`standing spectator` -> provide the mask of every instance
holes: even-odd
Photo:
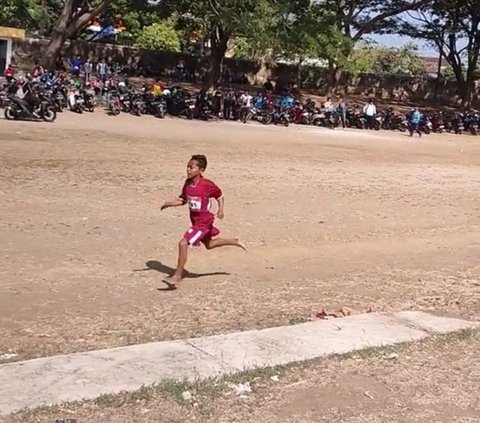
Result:
[[[235,91],[230,87],[224,92],[223,99],[223,108],[224,120],[228,120],[232,117],[233,111],[236,101]]]
[[[327,97],[326,101],[324,102],[324,106],[326,110],[332,112],[333,110],[333,103],[331,97]]]
[[[187,68],[189,76],[190,81],[194,83],[195,83],[196,79],[197,65],[197,58],[194,56],[192,56],[188,61]]]
[[[72,57],[70,61],[71,71],[72,76],[75,77],[79,77],[82,64],[81,56],[79,55],[75,56],[77,57]]]
[[[344,130],[346,127],[346,119],[347,105],[345,100],[344,97],[341,97],[339,101],[338,108],[338,112],[339,114],[342,127]]]
[[[37,78],[41,77],[44,73],[44,69],[40,64],[39,60],[37,59],[35,59],[33,68],[32,69],[31,73],[32,77]]]
[[[419,128],[420,123],[422,116],[420,112],[418,107],[415,107],[410,114],[409,119],[409,125],[410,137],[413,137],[414,133],[414,132],[418,133],[419,137],[422,137],[422,134]]]
[[[185,80],[184,79],[185,71],[185,64],[183,60],[184,59],[179,59],[179,60],[176,67],[177,73],[177,78],[181,81]]]
[[[369,129],[374,129],[374,123],[375,117],[377,113],[376,106],[373,99],[370,99],[368,103],[364,106],[363,111],[366,121],[366,128]]]
[[[220,116],[221,111],[223,94],[222,91],[222,87],[220,86],[215,89],[213,93],[212,104],[212,111],[215,117],[219,118]]]
[[[240,97],[239,99],[240,109],[240,118],[244,123],[252,106],[252,102],[253,98],[248,92],[243,92]]]
[[[89,58],[87,59],[83,66],[84,72],[85,82],[90,82],[93,70],[93,65]]]
[[[96,69],[96,73],[98,78],[99,78],[104,84],[107,78],[108,68],[104,58],[102,58],[100,62],[97,64]]]

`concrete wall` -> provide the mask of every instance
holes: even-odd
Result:
[[[373,96],[387,100],[406,101],[418,101],[433,100],[445,103],[454,103],[457,98],[457,87],[455,81],[443,81],[439,83],[432,77],[414,77],[391,75],[375,75],[363,74],[355,76],[344,74],[340,78],[339,91],[350,95]],[[200,75],[204,72],[206,65],[205,58],[191,56],[185,54],[156,51],[144,51],[128,46],[75,41],[66,43],[63,53],[66,58],[79,54],[84,58],[89,57],[94,60],[99,60],[103,57],[126,65],[134,61],[140,61],[143,67],[151,66],[155,72],[161,72],[175,67],[181,57],[188,66],[193,66]],[[298,69],[295,65],[280,64],[271,69],[253,61],[244,61],[226,57],[224,65],[231,73],[245,74],[252,84],[261,84],[268,78],[281,83],[287,84],[296,81],[298,77]],[[14,40],[12,49],[13,57],[17,64],[29,67],[35,58],[40,58],[49,40],[27,38],[22,40]],[[325,69],[314,67],[302,68],[301,75],[304,87],[313,89],[316,94],[325,95],[328,90],[328,76]],[[475,103],[479,104],[479,90],[477,89],[473,99]]]

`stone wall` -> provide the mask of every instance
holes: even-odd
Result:
[[[391,75],[371,75],[367,74],[355,75],[342,74],[337,91],[350,95],[367,96],[373,96],[387,100],[392,100],[406,102],[416,102],[433,100],[447,104],[454,103],[457,99],[457,87],[455,81],[442,81],[438,83],[435,78],[427,77],[414,77]],[[139,62],[144,68],[150,66],[155,73],[162,74],[165,70],[174,68],[180,59],[184,60],[186,66],[194,67],[197,73],[201,75],[206,68],[206,59],[185,54],[157,51],[145,51],[128,46],[78,41],[66,43],[62,53],[66,58],[78,54],[84,58],[89,57],[95,61],[104,58],[126,65],[134,61]],[[286,85],[293,82],[297,81],[299,75],[297,66],[285,64],[279,64],[272,69],[255,62],[226,58],[223,65],[232,73],[246,75],[252,85],[261,85],[268,78]],[[40,58],[49,40],[27,38],[22,40],[15,40],[12,49],[13,57],[18,65],[23,66],[28,69],[36,58]],[[326,69],[315,67],[303,67],[300,73],[304,88],[313,90],[316,94],[326,95],[328,91],[328,77]],[[474,96],[474,103],[479,104],[479,90],[477,89]]]

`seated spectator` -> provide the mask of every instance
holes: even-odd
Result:
[[[32,77],[37,78],[41,77],[44,73],[44,69],[41,65],[38,59],[35,59],[33,68],[32,69],[31,73]]]

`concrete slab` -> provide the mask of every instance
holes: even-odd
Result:
[[[65,355],[42,358],[22,362],[0,365],[0,414],[8,413],[24,407],[35,407],[85,399],[92,399],[104,394],[136,390],[145,385],[152,385],[163,380],[195,380],[230,373],[235,369],[187,344],[183,341],[171,341]]]
[[[340,319],[306,323],[293,326],[272,328],[256,331],[252,331],[194,339],[189,342],[210,355],[218,357],[241,371],[259,367],[282,365],[298,361],[303,361],[328,355],[341,354],[365,348],[419,340],[429,335],[424,331],[408,327],[397,319],[391,316],[376,314],[362,314]]]
[[[374,313],[284,327],[273,328],[192,339],[148,344],[35,359],[27,361],[0,365],[0,414],[7,414],[22,408],[56,404],[61,402],[95,398],[103,394],[135,390],[144,385],[151,385],[166,380],[195,380],[259,367],[285,364],[335,354],[341,354],[364,348],[419,340],[433,333],[443,333],[479,326],[480,324],[456,319],[441,318],[418,312],[404,312],[391,315]]]
[[[476,327],[480,327],[480,322],[474,322],[452,318],[440,317],[421,312],[413,311],[402,311],[394,314],[394,317],[400,320],[409,326],[429,332],[440,334],[445,334],[451,332],[455,332]]]

